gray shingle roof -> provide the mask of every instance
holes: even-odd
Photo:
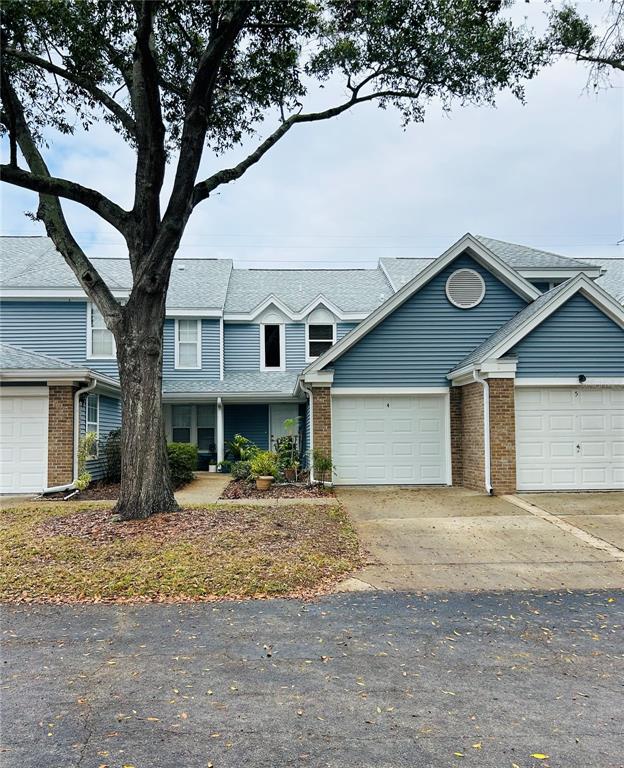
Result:
[[[72,271],[47,237],[1,237],[0,242],[0,272],[2,288],[24,288],[77,289],[79,285]],[[186,308],[223,309],[232,262],[226,259],[175,259],[172,271],[167,301],[167,308]],[[130,291],[132,279],[129,261],[123,258],[102,258],[96,257],[91,260],[109,286],[114,289]]]
[[[291,395],[294,390],[298,376],[298,371],[274,372],[248,371],[250,372],[240,372],[226,373],[223,381],[210,381],[202,379],[163,379],[163,394],[186,393],[225,394],[229,393],[278,394]]]
[[[46,355],[30,352],[14,346],[1,343],[0,346],[0,370],[39,370],[74,369],[78,366],[76,366]]]
[[[371,269],[287,270],[256,270],[234,269],[232,272],[224,311],[231,313],[249,313],[261,304],[268,296],[273,295],[294,312],[299,312],[316,299],[320,294],[344,312],[353,312],[370,313],[394,293],[380,269]]]
[[[606,269],[606,273],[594,281],[621,303],[624,304],[624,258],[617,258],[599,259],[589,258],[584,260],[595,266],[600,266]]]
[[[379,260],[389,277],[397,291],[435,260],[434,259],[422,258],[411,258],[401,257],[397,258],[389,257],[383,257]]]
[[[501,259],[514,268],[562,268],[581,269],[585,267],[593,266],[584,261],[562,256],[554,253],[479,235],[475,237]]]
[[[486,359],[492,350],[500,343],[545,306],[555,299],[560,292],[566,287],[569,281],[565,281],[549,291],[544,293],[523,309],[483,342],[455,367],[457,369],[475,363],[481,362]]]

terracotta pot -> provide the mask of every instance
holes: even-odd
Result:
[[[269,489],[273,481],[273,476],[258,476],[256,479],[256,486],[258,490],[264,491]]]

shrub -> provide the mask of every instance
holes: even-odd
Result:
[[[231,473],[234,479],[239,480],[243,480],[248,478],[251,474],[251,466],[249,461],[240,461],[232,463],[231,468]]]
[[[237,433],[232,440],[228,444],[229,451],[236,461],[248,461],[259,452],[259,448],[249,439]]]
[[[218,471],[222,472],[223,473],[230,473],[232,469],[232,462],[228,460],[224,460],[218,463]]]
[[[275,478],[278,473],[277,455],[270,451],[260,451],[250,461],[251,472],[254,477],[263,476],[271,476]]]
[[[77,489],[83,491],[87,489],[93,477],[86,468],[86,464],[89,459],[96,457],[97,445],[97,434],[94,432],[87,432],[79,439],[78,450],[78,476],[74,484]]]
[[[104,448],[104,452],[106,463],[106,480],[112,483],[116,483],[120,482],[121,476],[121,429],[116,429],[109,432]]]
[[[168,458],[172,484],[176,489],[190,482],[193,478],[193,471],[197,468],[198,458],[198,451],[197,446],[185,443],[168,443],[167,448]]]
[[[314,475],[317,480],[324,483],[330,481],[335,470],[335,467],[330,456],[325,452],[319,449],[315,449],[313,452],[313,463]]]

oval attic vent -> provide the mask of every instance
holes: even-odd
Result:
[[[483,279],[479,273],[472,269],[465,268],[457,270],[451,274],[446,283],[446,295],[450,302],[459,308],[466,309],[477,306],[482,300],[485,294],[485,284]]]

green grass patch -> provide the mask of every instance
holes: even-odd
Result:
[[[104,502],[80,503],[31,503],[0,511],[0,600],[45,602],[175,601],[274,596],[307,596],[326,590],[361,563],[357,538],[347,516],[339,506],[292,505],[275,507],[254,507],[213,505],[128,523],[111,523],[111,506]]]

